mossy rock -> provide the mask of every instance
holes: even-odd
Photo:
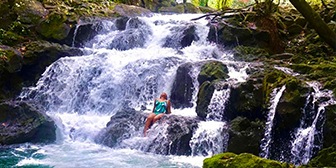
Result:
[[[0,144],[5,145],[28,142],[38,143],[43,142],[54,142],[56,139],[56,128],[55,124],[51,118],[24,102],[9,102],[5,103],[0,103],[0,123],[2,123],[0,126],[1,127],[0,132]]]
[[[323,146],[324,148],[329,147],[333,144],[336,143],[336,105],[330,105],[332,106],[328,106],[325,108],[326,112],[326,119],[325,123],[323,127],[323,133],[324,141]]]
[[[222,63],[218,61],[210,61],[212,62],[205,63],[201,68],[201,70],[198,76],[198,81],[201,86],[202,84],[202,83],[206,81],[210,81],[210,82],[218,79],[220,80],[224,80],[228,78],[228,70],[227,66]]]
[[[277,87],[280,87],[279,83],[284,80],[287,76],[284,72],[278,70],[274,70],[266,74],[263,80],[263,102],[264,104],[268,104],[270,97],[269,97],[273,89]]]
[[[9,47],[5,49],[1,49],[2,48],[6,48],[0,46],[0,69],[1,67],[0,72],[2,72],[5,70],[10,73],[18,72],[21,69],[22,65],[22,56],[20,53],[20,52],[13,50],[15,49],[9,48]]]
[[[229,139],[227,151],[239,154],[242,153],[251,153],[257,155],[260,153],[260,142],[264,135],[264,131],[265,123],[258,119],[250,121],[248,118],[242,117],[238,117],[236,118],[230,122]]]
[[[180,13],[180,14],[185,12],[185,9],[183,5],[175,5],[177,6],[166,7],[162,7],[158,9],[158,12],[163,13]]]
[[[259,48],[255,47],[242,46],[238,46],[233,49],[235,59],[242,61],[252,62],[253,61],[259,61],[269,57],[270,56],[269,52],[264,49]]]
[[[194,4],[190,3],[186,3],[184,4],[185,12],[186,13],[202,13],[202,11],[198,8],[200,7],[196,7]]]
[[[38,32],[43,36],[48,39],[61,40],[67,37],[70,31],[70,28],[68,24],[66,24],[66,21],[67,19],[65,15],[61,13],[53,13],[49,15],[48,19],[47,19],[40,23],[40,24],[37,29]]]
[[[246,168],[244,167],[257,168],[263,167],[268,168],[288,168],[295,167],[294,165],[287,163],[280,163],[282,162],[272,160],[264,159],[248,153],[243,153],[239,155],[237,155],[233,153],[224,153],[216,155],[215,155],[210,158],[206,158],[203,162],[203,168]]]
[[[208,113],[208,107],[210,103],[211,99],[215,89],[215,84],[208,81],[205,81],[200,87],[198,94],[198,98],[196,104],[197,104],[196,108],[196,112],[198,116],[202,119],[205,119]]]
[[[11,8],[9,3],[8,0],[1,0],[0,3],[0,29],[7,29],[9,24],[13,21],[12,20],[10,16],[10,8]]]
[[[317,156],[312,159],[309,163],[308,166],[311,167],[336,167],[336,143],[334,143],[331,147],[322,149],[317,155]]]
[[[22,43],[24,41],[24,37],[19,35],[16,33],[12,31],[7,31],[0,29],[0,43],[4,44],[5,45],[12,46],[16,46],[18,44]]]
[[[48,15],[48,12],[39,1],[33,0],[15,0],[15,4],[13,9],[16,14],[18,15],[18,20],[24,23],[31,24],[36,24],[43,19]]]
[[[226,108],[226,116],[227,116],[229,120],[231,120],[238,116],[244,116],[250,118],[248,119],[262,118],[263,116],[262,112],[263,106],[263,93],[262,78],[258,77],[254,78],[250,77],[246,82],[242,83],[238,86],[231,89],[228,106]]]

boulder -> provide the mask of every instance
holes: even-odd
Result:
[[[112,39],[112,43],[110,44],[110,48],[121,50],[128,50],[133,48],[142,47],[143,47],[147,39],[147,38],[151,32],[146,24],[142,21],[137,18],[131,18],[128,22],[125,30],[119,33]]]
[[[61,45],[56,43],[52,43],[45,41],[35,41],[30,43],[25,46],[25,54],[23,60],[23,65],[22,70],[18,73],[26,83],[27,85],[32,84],[36,82],[39,77],[45,70],[45,68],[58,59],[65,56],[70,56],[79,55],[83,53],[80,49],[70,47],[65,45]]]
[[[8,0],[3,0],[1,1],[0,2],[0,29],[7,29],[8,27],[12,21],[10,17],[10,8],[11,8],[9,4]]]
[[[289,130],[293,128],[294,127],[298,127],[303,114],[302,111],[304,108],[306,104],[307,98],[311,90],[305,82],[301,80],[292,77],[288,77],[282,81],[280,85],[286,85],[286,88],[278,103],[277,109],[276,110],[276,114],[277,114],[275,118],[278,122],[276,123],[279,123],[275,125],[278,130]]]
[[[323,134],[324,140],[323,147],[326,148],[331,146],[336,143],[336,105],[331,105],[333,106],[328,106],[325,108],[326,112],[326,119],[325,123],[323,127]]]
[[[269,35],[267,32],[263,31],[258,31],[256,27],[254,28],[247,28],[247,26],[241,24],[242,19],[241,21],[238,15],[237,17],[233,17],[225,20],[225,25],[221,20],[217,21],[212,21],[208,35],[209,42],[210,41],[211,41],[228,46],[237,46],[241,45],[248,46],[258,46],[262,47],[268,44],[269,42]]]
[[[238,116],[242,116],[246,117],[250,119],[260,118],[264,118],[262,113],[263,109],[263,97],[262,78],[258,77],[253,77],[251,76],[246,82],[242,83],[235,87],[232,87],[231,90],[228,105],[227,104],[226,116],[228,120],[231,120]]]
[[[216,155],[215,155],[210,158],[206,158],[203,162],[203,168],[234,168],[255,167],[264,167],[281,168],[285,168],[296,167],[293,165],[288,163],[284,163],[277,161],[265,159],[256,156],[251,154],[245,153],[238,155],[231,153],[227,152],[229,153],[223,153]]]
[[[6,103],[0,103],[0,123],[1,123],[0,127],[2,127],[0,130],[0,144],[7,145],[27,142],[38,143],[48,143],[56,141],[56,127],[54,121],[44,113],[36,109],[24,102],[10,102]]]
[[[126,17],[130,17],[147,16],[151,16],[152,14],[151,9],[146,7],[147,9],[141,7],[130,5],[121,4],[117,4],[114,8],[115,12],[120,16]]]
[[[227,66],[222,63],[218,61],[212,61],[205,63],[201,68],[201,70],[198,76],[198,81],[201,86],[202,84],[202,83],[206,81],[210,81],[210,82],[218,79],[219,80],[224,80],[228,78],[229,79]]]
[[[251,153],[257,156],[260,152],[260,142],[264,135],[264,131],[265,123],[258,119],[254,120],[249,120],[248,118],[242,117],[238,117],[236,118],[230,122],[229,137],[227,151],[239,154],[242,153]]]
[[[183,5],[175,5],[177,6],[162,7],[158,9],[158,12],[163,13],[184,13],[185,10]]]
[[[117,112],[114,116],[112,116],[110,120],[107,124],[105,128],[99,132],[95,139],[95,142],[98,143],[103,144],[110,147],[114,147],[119,144],[124,140],[130,138],[132,135],[132,131],[138,131],[143,128],[147,115],[144,113],[142,113],[130,108],[126,108],[124,109],[126,110]]]
[[[185,47],[190,46],[193,41],[198,41],[199,39],[198,35],[196,33],[196,27],[193,25],[186,25],[183,27],[179,26],[173,27],[169,30],[173,33],[167,37],[165,40],[165,44],[164,42],[163,47],[167,47],[171,48],[180,49]]]
[[[22,66],[22,56],[20,52],[10,47],[2,45],[0,45],[0,73],[3,73],[1,72],[6,71],[10,73],[14,73],[20,71]]]
[[[52,40],[60,41],[66,38],[68,35],[71,29],[69,25],[66,23],[67,19],[66,15],[63,13],[55,13],[55,12],[48,15],[48,18],[41,22],[40,23],[36,28],[36,31],[40,33],[41,35],[47,39]]]
[[[208,81],[204,81],[200,87],[197,97],[198,97],[196,104],[197,104],[196,109],[197,117],[198,115],[201,119],[205,120],[206,117],[209,112],[208,109],[208,107],[210,103],[212,96],[215,90],[215,84]]]
[[[107,127],[100,131],[95,139],[95,143],[100,143],[110,147],[117,148],[138,148],[146,152],[150,152],[165,155],[171,154],[180,155],[191,155],[191,149],[189,145],[189,141],[191,140],[193,131],[197,128],[197,122],[198,122],[195,118],[185,117],[173,115],[166,115],[162,118],[158,122],[151,126],[147,133],[147,137],[143,138],[143,142],[136,136],[143,136],[143,130],[146,118],[148,114],[137,111],[133,109],[129,109],[125,108],[126,110],[117,112],[114,116],[112,116],[110,121],[107,125]],[[128,147],[125,142],[135,137],[139,143],[134,144]]]
[[[185,12],[186,13],[202,13],[202,12],[199,7],[198,7],[191,3],[186,3],[184,4]]]
[[[48,13],[48,12],[44,7],[41,2],[34,0],[15,0],[13,10],[17,15],[18,16],[17,20],[23,23],[30,24],[36,24],[43,19],[47,17]]]
[[[177,70],[176,75],[171,91],[170,101],[171,101],[173,108],[183,108],[192,107],[193,103],[191,102],[193,94],[195,88],[191,74],[191,72],[193,69],[193,67],[191,63],[187,63],[179,66]]]

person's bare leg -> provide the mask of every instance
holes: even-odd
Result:
[[[156,115],[153,120],[153,124],[157,121],[161,119],[164,114],[165,116],[165,113],[159,113],[161,114]]]
[[[147,118],[145,125],[144,136],[145,137],[146,137],[146,133],[149,128],[149,127],[151,124],[156,115],[155,113],[151,113]]]

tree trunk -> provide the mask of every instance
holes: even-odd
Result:
[[[330,46],[336,51],[336,36],[335,32],[332,31],[322,19],[310,6],[305,0],[290,0],[290,1],[294,6],[304,17],[315,30],[320,37]]]

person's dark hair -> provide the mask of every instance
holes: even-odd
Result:
[[[163,92],[160,96],[160,98],[163,98],[167,100],[167,94]]]

